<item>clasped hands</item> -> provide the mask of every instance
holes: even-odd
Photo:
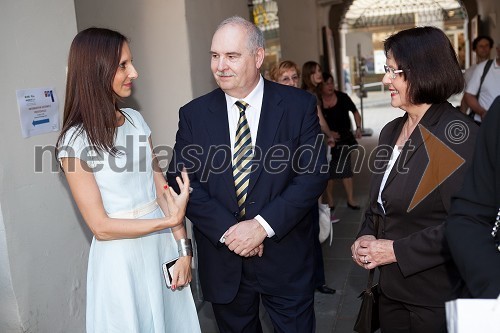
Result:
[[[377,239],[372,235],[365,235],[358,238],[351,246],[352,258],[358,265],[366,269],[372,269],[378,266],[389,264],[397,261],[393,247],[393,240]]]
[[[233,252],[243,257],[249,257],[257,255],[262,258],[264,248],[263,241],[267,237],[267,233],[260,223],[255,219],[242,221],[230,227],[224,234],[224,244]]]

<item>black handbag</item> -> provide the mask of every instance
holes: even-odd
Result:
[[[374,273],[375,269],[371,269],[369,275],[368,282],[366,290],[363,291],[358,298],[362,299],[361,305],[354,327],[354,331],[361,333],[371,333],[375,331],[380,328],[379,317],[379,305],[378,307],[379,295],[378,284],[373,285],[373,281]]]
[[[379,293],[378,284],[373,285],[373,281],[375,272],[375,268],[370,270],[366,289],[357,297],[362,299],[361,305],[358,314],[353,330],[359,333],[372,333],[380,328],[379,315]],[[375,219],[374,224],[374,229],[377,237],[379,223],[378,219]]]

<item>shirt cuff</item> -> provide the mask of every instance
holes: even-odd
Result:
[[[261,225],[265,230],[268,236],[266,237],[270,238],[274,236],[275,234],[274,230],[271,227],[265,220],[262,216],[258,215],[254,217]]]

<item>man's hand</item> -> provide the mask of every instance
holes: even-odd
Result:
[[[243,221],[229,228],[225,234],[225,244],[230,250],[239,255],[246,257],[258,254],[260,256],[262,256],[263,248],[262,244],[267,235],[266,231],[256,219]]]

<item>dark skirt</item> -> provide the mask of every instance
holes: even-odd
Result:
[[[337,145],[331,149],[331,153],[332,157],[329,165],[329,169],[330,179],[340,179],[349,178],[353,177],[353,174],[351,162],[351,155],[352,151],[356,149],[356,146],[344,145]]]

